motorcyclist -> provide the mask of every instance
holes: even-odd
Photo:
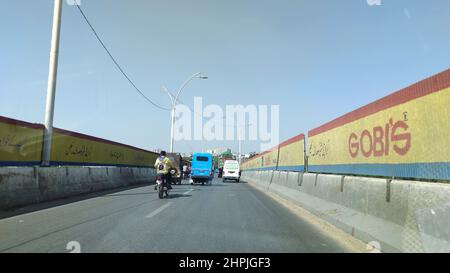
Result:
[[[189,166],[185,165],[183,167],[183,177],[185,180],[188,176],[188,167]]]
[[[171,175],[170,170],[174,168],[174,166],[171,160],[166,156],[166,152],[165,151],[161,151],[160,155],[156,160],[154,166],[157,171],[157,174],[162,176],[163,181],[165,181],[167,185],[168,189],[172,189],[171,182]],[[157,186],[155,186],[155,191],[157,188]]]

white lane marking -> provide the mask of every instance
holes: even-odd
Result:
[[[182,194],[185,195],[186,195],[192,192],[194,190],[192,189],[191,189],[186,192]]]
[[[162,206],[146,216],[144,217],[147,218],[151,218],[163,211],[165,209],[169,207],[172,203],[170,202]]]

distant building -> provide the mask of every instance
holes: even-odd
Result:
[[[231,153],[231,150],[227,148],[221,147],[217,147],[219,148],[208,149],[207,152],[210,153],[214,155],[220,155],[224,153],[225,152],[230,151]]]

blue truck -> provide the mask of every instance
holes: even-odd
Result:
[[[208,182],[208,183],[212,181],[214,177],[214,170],[213,155],[209,153],[197,153],[192,156],[191,175],[191,179],[190,184],[199,183],[203,185]]]

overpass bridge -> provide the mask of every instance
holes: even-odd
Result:
[[[242,184],[224,183],[216,179],[210,186],[192,186],[187,183],[175,187],[170,199],[159,201],[153,188],[155,173],[152,164],[158,155],[149,151],[99,138],[55,128],[52,146],[51,163],[49,167],[40,167],[44,126],[0,116],[0,248],[0,252],[64,252],[71,251],[94,252],[373,252],[373,246],[385,252],[450,252],[450,122],[450,69],[440,73],[309,131],[307,135],[300,134],[242,163]]]

